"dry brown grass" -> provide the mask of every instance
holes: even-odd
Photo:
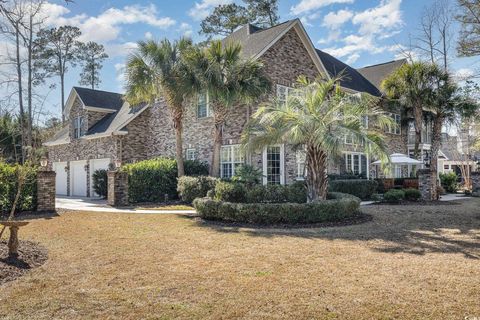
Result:
[[[49,260],[23,277],[0,287],[0,319],[168,319],[172,318],[197,319],[241,318],[256,319],[462,319],[466,316],[480,316],[480,200],[476,199],[457,205],[427,206],[370,206],[364,210],[374,216],[374,221],[360,225],[319,229],[247,229],[198,224],[190,218],[173,215],[147,215],[96,213],[65,213],[52,219],[36,220],[20,230],[20,238],[42,242],[49,250]]]

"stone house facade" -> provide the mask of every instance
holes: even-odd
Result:
[[[175,136],[168,110],[162,101],[150,106],[130,107],[119,94],[74,87],[67,103],[66,114],[69,124],[47,143],[50,161],[59,178],[57,189],[60,194],[92,196],[91,179],[94,170],[110,166],[118,160],[124,163],[161,156],[173,157],[175,153]],[[273,91],[267,99],[275,95],[285,98],[299,76],[304,75],[311,79],[334,76],[341,71],[348,75],[340,81],[342,88],[349,93],[366,92],[375,96],[382,96],[379,88],[356,70],[314,47],[300,21],[296,19],[268,29],[262,29],[249,25],[244,26],[222,41],[226,43],[230,41],[241,43],[244,57],[260,59],[273,84]],[[290,183],[303,177],[303,161],[301,151],[290,145],[271,146],[251,155],[242,155],[239,143],[244,127],[261,102],[251,105],[239,105],[232,109],[224,129],[221,156],[221,177],[228,178],[235,174],[235,168],[244,163],[253,165],[264,171],[264,183]],[[211,162],[213,150],[213,120],[207,97],[201,96],[198,101],[187,104],[184,122],[184,158]],[[329,173],[352,172],[371,177],[370,159],[364,154],[362,148],[346,142],[342,156],[330,160]],[[407,153],[405,133],[400,130],[385,133],[389,152]],[[391,110],[393,116],[401,113],[397,110]],[[78,187],[78,183],[85,183],[85,188]]]

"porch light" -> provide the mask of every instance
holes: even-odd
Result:
[[[114,162],[116,170],[117,169],[119,169],[121,167],[122,163],[123,162],[119,159],[116,159]]]
[[[41,167],[45,168],[48,164],[48,159],[46,157],[42,157],[40,160],[40,163]]]

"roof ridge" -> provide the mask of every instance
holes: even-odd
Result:
[[[401,59],[393,60],[389,61],[376,64],[364,66],[365,67],[363,67],[357,69],[363,69],[379,66],[392,63],[396,62],[407,61],[406,57]]]
[[[87,88],[85,87],[73,86],[74,89],[79,89],[92,91],[97,92],[109,93],[113,94],[122,95],[122,96],[125,94],[111,91],[102,90]]]

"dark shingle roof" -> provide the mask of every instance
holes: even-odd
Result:
[[[75,90],[84,104],[89,107],[102,108],[109,109],[118,110],[122,107],[123,103],[123,95],[118,93],[111,92],[91,89],[79,87],[74,87]]]
[[[358,71],[323,51],[316,49],[318,55],[328,73],[333,77],[340,75],[342,76],[340,82],[341,82],[341,86],[350,89],[361,92],[365,92],[375,96],[381,96],[381,92],[369,81],[363,76]]]
[[[361,68],[357,69],[359,73],[360,73],[380,90],[381,90],[381,83],[387,76],[393,72],[408,61],[405,59],[396,60],[388,62],[375,65],[368,66]]]
[[[267,29],[263,29],[250,24],[245,25],[232,33],[222,40],[223,43],[233,42],[238,43],[242,46],[242,53],[244,57],[254,57],[256,56],[273,41],[283,32],[294,24],[297,20],[290,20]]]

